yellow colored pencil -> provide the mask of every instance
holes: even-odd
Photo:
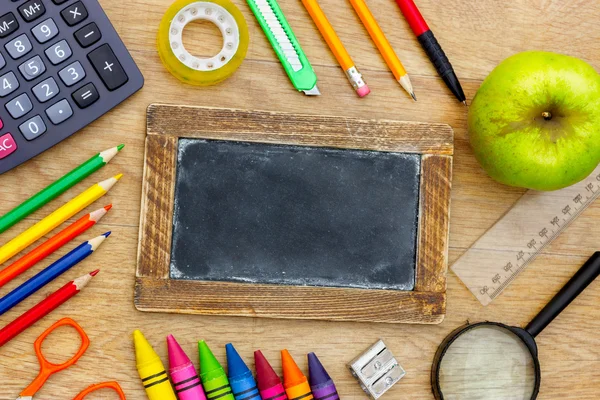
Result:
[[[316,0],[301,0],[304,6],[313,20],[321,34],[343,70],[354,89],[361,98],[368,95],[370,91],[361,74],[356,67],[352,59],[324,13]]]
[[[93,185],[77,196],[31,227],[1,247],[0,248],[0,265],[8,260],[52,230],[88,206],[107,193],[122,176],[122,173],[116,176]]]
[[[416,97],[409,77],[405,69],[374,17],[364,0],[349,0],[359,17],[394,76],[399,83],[410,95],[416,102]]]

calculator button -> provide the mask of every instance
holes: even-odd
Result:
[[[26,139],[30,141],[40,136],[45,133],[47,129],[45,124],[40,116],[36,115],[19,126],[19,130]]]
[[[28,38],[24,33],[11,41],[5,44],[5,48],[13,59],[17,59],[29,53],[32,49],[32,45]]]
[[[55,37],[59,32],[58,28],[55,23],[53,19],[50,18],[42,22],[37,25],[31,30],[36,39],[40,43],[45,43]]]
[[[42,74],[47,70],[40,56],[36,56],[26,61],[19,66],[19,69],[24,78],[28,81],[35,79],[38,76]]]
[[[64,3],[70,0],[53,0],[53,3],[59,5]]]
[[[0,97],[5,97],[12,93],[19,88],[20,84],[15,74],[12,71],[0,76]]]
[[[7,103],[5,106],[7,110],[11,115],[15,119],[19,118],[28,113],[33,107],[31,102],[27,94],[23,93],[17,97]]]
[[[71,107],[66,99],[64,99],[48,108],[45,112],[48,117],[53,124],[57,125],[63,122],[72,116],[73,112]]]
[[[30,22],[40,17],[44,14],[46,10],[41,0],[30,0],[18,7],[18,11],[26,22]]]
[[[60,71],[59,70],[59,75],[64,84],[69,87],[75,84],[83,79],[86,75],[81,63],[77,61],[69,65]]]
[[[61,40],[61,41],[55,44],[49,48],[44,51],[46,55],[52,64],[56,65],[60,63],[69,58],[72,54],[71,49],[68,44],[65,40]]]
[[[19,27],[18,21],[16,19],[15,15],[11,12],[10,12],[0,17],[0,39],[8,36],[17,30]]]
[[[80,0],[61,11],[61,14],[66,23],[70,26],[74,26],[82,21],[87,18],[88,14],[87,10]]]
[[[3,159],[17,150],[17,145],[13,137],[10,133],[8,133],[0,137],[0,159]]]
[[[102,36],[96,24],[92,22],[77,31],[74,35],[78,43],[84,48],[88,47],[100,40]]]
[[[39,102],[43,103],[53,98],[59,93],[59,89],[57,84],[53,77],[49,77],[32,88],[33,93]]]
[[[95,102],[99,99],[99,94],[96,88],[92,83],[89,83],[84,86],[73,93],[72,96],[75,101],[80,108],[85,108],[89,106]]]
[[[6,64],[5,58],[4,58],[2,54],[0,54],[0,69],[4,67]]]
[[[108,44],[104,44],[87,55],[95,70],[98,74],[107,88],[112,91],[124,85],[128,80],[126,73]]]

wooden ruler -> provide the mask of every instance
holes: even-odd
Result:
[[[536,257],[552,241],[600,195],[600,165],[590,176],[581,182],[562,190],[549,192],[527,191],[508,212],[504,215],[457,260],[450,269],[454,272],[484,306],[492,302]]]

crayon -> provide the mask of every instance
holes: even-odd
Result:
[[[283,378],[284,386],[287,396],[291,400],[310,400],[314,398],[306,377],[302,372],[286,348],[281,351],[282,362]]]
[[[200,361],[200,375],[207,399],[212,400],[220,399],[221,400],[235,400],[228,380],[224,370],[206,343],[202,340],[198,342],[199,357]]]
[[[148,398],[150,400],[177,400],[168,378],[165,368],[159,357],[147,340],[139,330],[134,330],[133,335],[135,348],[137,368]]]
[[[169,371],[175,392],[180,400],[207,400],[203,390],[200,379],[192,362],[182,349],[176,340],[172,335],[168,335],[167,340],[169,363]]]
[[[288,399],[284,388],[280,379],[264,356],[260,350],[254,352],[256,371],[256,378],[258,386],[262,399],[277,400],[284,400]]]
[[[339,400],[339,396],[337,390],[333,381],[315,354],[311,352],[308,355],[309,377],[309,381],[315,400]]]
[[[231,343],[226,345],[226,350],[228,369],[228,376],[231,386],[233,394],[236,400],[261,400],[257,385],[252,373]]]

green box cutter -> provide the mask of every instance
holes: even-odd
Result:
[[[317,85],[317,77],[311,65],[296,38],[292,30],[276,0],[246,0],[249,6],[258,21],[266,36],[276,53],[282,65],[293,85],[298,91],[302,91],[307,95],[320,95]]]

